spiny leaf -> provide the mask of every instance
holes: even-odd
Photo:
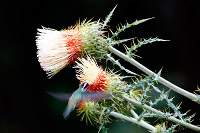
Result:
[[[130,39],[125,39],[114,41],[113,41],[109,44],[112,46],[126,42],[133,39],[134,38],[128,38]]]
[[[157,81],[160,76],[161,76],[162,68],[161,69],[158,73],[153,80],[156,81]]]
[[[171,133],[175,131],[175,129],[178,125],[179,124],[174,124],[176,125],[173,125],[165,131],[163,132],[166,133]]]
[[[160,93],[160,97],[154,100],[156,101],[152,102],[149,102],[150,106],[154,106],[155,105],[160,101],[164,100],[165,99],[167,103],[168,107],[171,107],[169,108],[173,109],[174,113],[174,117],[178,117],[177,116],[182,120],[184,121],[188,120],[184,117],[186,114],[182,114],[179,110],[180,109],[180,105],[176,106],[174,105],[173,100],[175,98],[168,98],[168,97],[170,90],[166,91],[168,92],[161,91],[156,87],[154,86],[154,82],[157,80],[161,73],[161,70],[160,70],[157,75],[156,77],[151,80],[147,81],[150,83],[146,83],[149,85],[145,88],[144,89],[143,96],[141,98],[141,102],[143,103],[148,99],[145,99],[149,96],[147,96],[147,92],[148,92],[150,87],[152,87],[156,92]]]
[[[167,118],[173,115],[171,115],[171,114],[167,112],[165,113],[160,114],[149,112],[146,113],[145,114],[144,112],[143,117],[156,117],[160,119],[161,118]]]
[[[126,29],[132,27],[130,26],[134,26],[144,22],[153,18],[154,17],[145,19],[139,20],[137,20],[134,22],[130,24],[128,23],[124,25],[123,26],[118,28],[116,32],[112,33],[112,35],[111,39],[113,39],[113,38],[118,36],[118,34],[122,32]]]
[[[106,112],[105,111],[108,109],[104,107],[101,113],[101,115],[99,119],[100,119],[100,124],[102,125],[100,125],[98,133],[102,130],[103,133],[107,133],[107,129],[105,128],[105,124],[108,118],[110,113],[110,112],[114,109],[110,108],[111,109]],[[105,113],[104,118],[102,118],[102,117],[104,113]]]
[[[159,41],[167,41],[169,40],[160,39],[156,37],[157,38],[152,38],[146,39],[139,41],[138,42],[137,46],[136,44],[131,47],[130,49],[135,51],[136,49],[146,44],[147,44]]]
[[[139,42],[137,44],[133,43],[135,44],[131,47],[126,49],[126,54],[131,57],[133,56],[137,56],[135,53],[138,48],[146,44],[147,44],[159,41],[167,41],[169,40],[160,39],[156,37],[156,38],[143,39],[142,41],[142,39],[137,41]]]
[[[161,93],[160,89],[158,87],[152,86],[155,91],[159,93]]]
[[[114,11],[117,6],[118,5],[116,5],[106,18],[101,29],[105,29],[103,28],[106,27],[108,22],[110,21],[111,17],[112,16]]]
[[[147,93],[148,92],[150,91],[150,86],[148,85],[145,89],[144,87],[143,94],[141,97],[141,103],[144,104],[145,103],[147,98],[148,98]]]
[[[123,70],[128,73],[133,75],[137,75],[137,74],[127,69],[120,64],[119,61],[115,60],[111,55],[112,54],[107,54],[106,57],[107,62],[109,60],[110,61],[115,65],[119,66],[120,69]]]

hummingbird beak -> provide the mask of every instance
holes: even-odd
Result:
[[[89,86],[90,85],[86,82],[83,82],[80,86],[82,92],[86,92],[86,91]]]

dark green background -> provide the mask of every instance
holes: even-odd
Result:
[[[170,42],[161,42],[150,44],[139,49],[138,55],[144,58],[137,58],[137,60],[152,70],[157,72],[163,67],[162,76],[179,86],[193,93],[200,81],[199,61],[200,59],[199,47],[200,13],[200,0],[194,0],[187,1],[177,0],[154,0],[150,1],[140,0],[80,0],[73,1],[65,0],[34,0],[36,1],[20,0],[15,1],[8,0],[0,1],[0,38],[0,64],[1,69],[0,100],[0,133],[47,133],[52,132],[56,133],[71,132],[98,132],[95,127],[86,126],[85,122],[80,122],[74,111],[68,120],[64,120],[62,116],[62,112],[66,104],[65,102],[61,102],[54,99],[47,95],[44,90],[68,92],[73,92],[78,86],[78,80],[76,79],[74,70],[70,67],[64,69],[51,79],[47,79],[45,72],[41,69],[37,59],[36,53],[37,49],[35,43],[36,30],[42,26],[53,28],[59,30],[75,24],[79,20],[86,18],[95,20],[102,19],[109,13],[116,4],[118,4],[111,21],[109,24],[111,29],[114,31],[119,23],[132,22],[136,20],[151,17],[156,17],[154,19],[128,30],[120,35],[120,39],[133,37],[142,38],[157,37],[170,40]],[[194,124],[200,124],[200,106],[181,96],[174,93],[176,104],[182,102],[182,111],[185,112],[191,108],[190,115],[196,112]],[[109,125],[111,133],[129,132],[147,132],[141,128],[137,131],[134,128],[138,129],[138,126],[133,126],[129,123],[127,124],[114,120],[114,123]],[[126,63],[121,60],[123,64],[133,71],[141,74],[142,72]]]

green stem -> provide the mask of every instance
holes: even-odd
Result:
[[[123,115],[119,113],[113,111],[109,113],[111,114],[110,115],[114,117],[122,119],[133,123],[143,127],[154,132],[157,130],[155,127],[149,124],[144,121],[143,120],[139,121],[137,119]]]
[[[130,63],[148,75],[150,76],[154,75],[155,77],[157,74],[153,72],[138,62],[134,59],[128,56],[116,49],[111,46],[109,46],[108,49],[113,53],[126,61]],[[192,100],[193,101],[200,102],[200,100],[197,95],[196,95],[185,90],[171,83],[163,78],[159,76],[158,81],[160,83],[171,89],[180,94]]]
[[[132,109],[130,111],[133,116],[137,119],[139,119],[139,117],[136,112]]]
[[[125,96],[123,96],[124,98],[132,103],[137,106],[150,111],[157,114],[163,115],[164,113],[153,108],[145,104],[143,104],[140,102],[133,99],[131,99]],[[172,116],[171,116],[167,118],[168,120],[178,124],[180,125],[196,131],[200,132],[200,127],[198,127],[189,123],[183,121],[176,118]]]

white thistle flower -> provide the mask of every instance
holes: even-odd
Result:
[[[44,28],[38,30],[36,42],[36,43],[38,51],[37,53],[38,59],[43,70],[46,71],[47,75],[50,77],[54,76],[54,75],[66,66],[71,64],[79,57],[83,56],[84,53],[93,54],[99,53],[99,50],[95,49],[98,44],[96,45],[93,44],[97,43],[98,39],[106,41],[105,40],[103,34],[104,32],[99,29],[103,26],[100,22],[96,22],[96,21],[92,22],[88,21],[88,22],[83,21],[82,23],[70,28],[67,30],[62,30],[60,31],[49,28],[42,27]],[[100,53],[103,54],[102,50]]]

